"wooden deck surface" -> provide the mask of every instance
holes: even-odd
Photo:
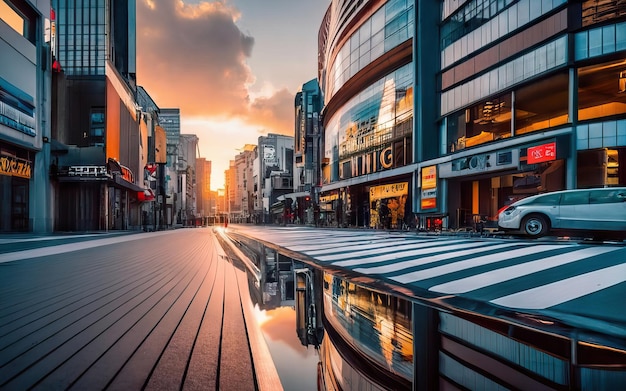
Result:
[[[163,233],[141,234],[141,238],[68,252],[0,263],[0,390],[52,389],[111,389],[128,390],[151,389],[218,389],[249,390],[268,388],[259,386],[250,345],[257,346],[260,334],[247,330],[256,327],[250,313],[250,303],[246,274],[228,260],[211,229],[187,229]],[[248,334],[254,335],[255,341],[249,341]]]

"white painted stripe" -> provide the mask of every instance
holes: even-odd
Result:
[[[389,278],[402,283],[410,283],[451,273],[462,270],[469,269],[475,267],[503,261],[523,256],[537,254],[546,251],[563,248],[563,245],[538,245],[520,249],[513,250],[464,260],[423,270],[413,272]]]
[[[389,273],[408,268],[450,259],[474,254],[487,251],[503,249],[522,245],[522,243],[509,243],[493,245],[489,245],[489,243],[482,242],[480,243],[469,243],[461,245],[461,248],[467,248],[467,250],[459,251],[454,251],[447,253],[434,255],[406,261],[393,263],[385,265],[367,268],[368,267],[359,268],[355,268],[354,271],[366,274],[382,274]],[[411,256],[424,255],[424,250],[417,250],[415,251],[409,251],[398,254],[397,258]],[[368,263],[371,259],[378,258],[382,258],[375,261],[379,261],[383,258],[389,258],[389,255],[379,257],[367,258]],[[479,246],[483,247],[475,248]]]
[[[524,276],[541,271],[571,263],[617,250],[617,247],[590,247],[579,250],[536,260],[483,273],[453,281],[433,286],[428,290],[448,294],[460,294]]]
[[[102,237],[107,235],[103,234],[97,233],[99,234],[88,234],[66,235],[52,236],[32,237],[28,237],[5,239],[0,239],[0,244],[10,244],[24,242],[31,242],[46,241],[66,239],[91,237],[96,236]]]
[[[614,266],[579,275],[559,281],[523,291],[492,300],[491,303],[511,308],[534,309],[544,309],[554,306],[588,295],[621,283],[626,282],[626,263]]]
[[[460,246],[438,246],[436,241],[430,241],[425,243],[410,244],[390,247],[385,249],[379,248],[375,248],[371,250],[360,251],[356,251],[346,254],[338,254],[316,257],[317,260],[324,261],[338,261],[333,264],[340,266],[349,266],[358,264],[362,262],[367,262],[363,259],[358,259],[354,257],[366,257],[370,255],[377,255],[383,253],[391,253],[396,254],[402,251],[418,249],[428,247],[432,249],[428,252],[445,251],[450,247],[458,248]],[[450,244],[454,243],[465,242],[462,246],[467,244],[467,241],[461,240],[457,240],[455,241],[449,241],[444,244]],[[351,258],[348,260],[345,258]]]
[[[75,251],[96,247],[131,241],[142,239],[149,237],[164,235],[184,231],[182,230],[172,230],[170,231],[162,231],[150,233],[142,233],[113,237],[104,239],[90,240],[76,243],[72,243],[54,246],[50,246],[36,249],[26,250],[0,254],[0,263],[2,263],[31,258],[41,257],[60,254]]]
[[[364,239],[359,237],[352,240],[346,240],[346,238],[330,242],[326,239],[310,238],[304,241],[306,244],[301,241],[296,245],[292,246],[286,245],[285,246],[294,251],[304,252],[310,255],[315,255],[311,252],[323,251],[322,252],[334,249],[348,247],[362,246],[371,244],[377,246],[379,246],[387,242],[380,239],[376,240],[368,239]],[[397,239],[390,242],[400,242],[407,243],[410,241],[403,239]]]
[[[305,251],[306,255],[312,256],[314,257],[335,252],[339,249],[343,251],[361,250],[374,249],[374,248],[383,249],[393,246],[395,244],[415,244],[429,242],[426,240],[390,239],[385,240],[380,240],[373,242],[371,240],[359,242],[348,242],[341,246],[312,251]]]

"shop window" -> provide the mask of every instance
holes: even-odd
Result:
[[[568,74],[562,73],[520,89],[515,92],[515,135],[528,133],[541,130],[565,124],[569,122],[568,113]]]
[[[605,63],[587,67],[580,68],[578,72],[578,119],[581,121],[599,118],[626,114],[626,65],[623,60],[618,62]]]
[[[492,98],[471,107],[448,118],[448,148],[449,152],[453,152],[457,150],[479,145],[511,136],[511,99],[509,94]]]

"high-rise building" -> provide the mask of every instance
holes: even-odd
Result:
[[[437,127],[440,141],[436,158],[420,162],[421,196],[417,211],[426,216],[440,214],[450,228],[471,227],[476,220],[495,224],[499,210],[517,199],[544,192],[566,189],[626,185],[626,62],[626,8],[617,1],[553,1],[511,0],[499,2],[470,2],[444,1],[439,21],[440,70],[437,79],[441,81]]]
[[[413,53],[426,52],[426,48],[436,49],[428,39],[417,43],[416,36],[421,37],[421,28],[436,29],[436,22],[424,27],[415,21],[416,3],[420,4],[421,20],[438,17],[439,2],[391,1],[335,1],[331,4],[322,22],[319,34],[319,63],[318,78],[324,100],[323,120],[324,132],[321,164],[322,180],[319,200],[319,222],[324,225],[380,227],[397,228],[412,220],[411,194],[415,183],[414,175],[416,158],[436,145],[436,140],[425,137],[417,140],[425,126],[433,126],[436,97],[432,82],[438,69],[437,64],[421,63],[414,59]],[[433,55],[424,53],[430,62]],[[418,108],[420,117],[413,114]]]
[[[257,148],[258,162],[258,173],[256,180],[255,189],[257,221],[262,222],[285,222],[285,212],[290,213],[291,205],[285,205],[284,200],[285,195],[293,192],[294,143],[294,137],[270,133],[266,136],[259,136]],[[253,168],[253,177],[255,168]]]
[[[49,178],[50,158],[50,130],[49,117],[50,105],[51,41],[50,23],[55,23],[51,16],[50,1],[1,0],[0,5],[0,196],[2,202],[0,208],[0,232],[26,231],[51,232],[54,208],[50,200]]]
[[[194,134],[182,134],[179,136],[178,155],[178,161],[176,173],[178,186],[176,194],[176,209],[175,211],[177,224],[189,224],[189,220],[198,213],[204,206],[201,202],[200,193],[195,190],[201,186],[206,186],[200,182],[208,180],[210,185],[210,161],[209,168],[208,179],[206,173],[201,171],[206,164],[205,160],[197,158],[197,151],[199,138]]]
[[[240,154],[236,155],[233,166],[234,170],[228,178],[235,178],[236,187],[230,190],[233,198],[231,205],[231,221],[236,222],[250,222],[254,211],[254,164],[257,153],[257,147],[251,144],[247,144],[242,147]]]
[[[203,158],[198,158],[196,164],[196,204],[197,216],[202,217],[203,223],[207,221],[209,216],[214,216],[215,212],[211,203],[211,174],[212,162]]]
[[[56,14],[55,58],[58,62],[53,73],[51,134],[54,172],[52,186],[57,211],[54,226],[55,230],[138,229],[142,225],[141,196],[144,192],[140,125],[143,109],[137,104],[135,31],[136,27],[135,1],[99,0],[84,2],[53,0],[52,4]]]
[[[320,170],[321,156],[321,113],[323,105],[322,96],[317,79],[313,79],[303,85],[300,91],[295,96],[295,109],[294,160],[294,192],[292,196],[297,221],[302,223],[313,224],[313,209],[319,202],[319,190],[321,186],[321,174]]]

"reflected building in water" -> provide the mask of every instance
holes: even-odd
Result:
[[[262,308],[274,308],[279,305],[294,305],[296,313],[293,330],[303,345],[319,348],[318,381],[321,389],[337,390],[364,389],[574,389],[580,390],[619,389],[626,381],[626,344],[617,329],[603,333],[586,328],[578,328],[548,317],[513,311],[458,297],[441,297],[386,284],[379,280],[355,274],[346,270],[325,268],[294,252],[282,253],[280,248],[270,248],[239,235],[228,233],[238,241],[243,254],[258,259],[245,261],[256,284],[257,298]]]

